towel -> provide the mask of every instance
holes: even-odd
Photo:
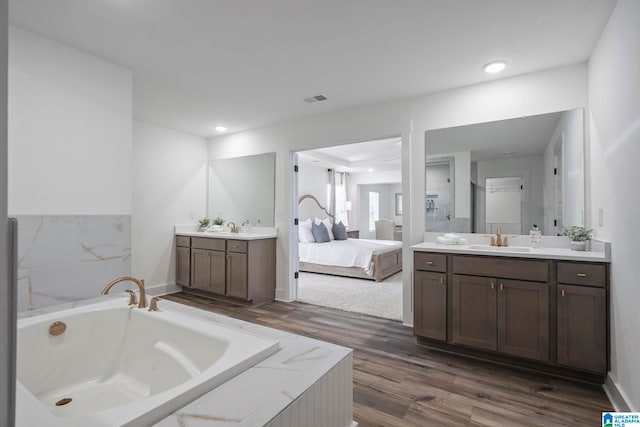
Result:
[[[441,236],[437,237],[436,242],[440,244],[453,245],[467,245],[468,241],[462,237],[456,234],[452,233],[447,233],[443,236]]]

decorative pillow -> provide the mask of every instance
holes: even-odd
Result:
[[[330,240],[329,234],[327,229],[323,223],[317,224],[313,223],[312,226],[311,230],[316,242],[319,243],[329,242]]]
[[[312,220],[309,218],[301,222],[300,221],[298,227],[299,239],[300,242],[311,243],[316,241],[312,233],[311,226],[312,228]]]
[[[347,240],[348,237],[347,234],[346,228],[342,222],[341,220],[338,224],[334,223],[332,228],[333,233],[335,237],[335,240]]]
[[[328,217],[322,220],[316,217],[315,219],[315,223],[318,224],[323,223],[328,232],[330,240],[334,240],[335,238],[332,231],[332,225],[331,221]]]

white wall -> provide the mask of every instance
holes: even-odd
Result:
[[[640,411],[640,373],[638,358],[640,351],[640,312],[640,291],[637,268],[640,231],[638,220],[640,205],[637,186],[640,181],[640,88],[640,27],[637,22],[640,12],[640,2],[633,0],[619,0],[589,62],[590,149],[589,154],[592,217],[597,236],[610,239],[612,243],[611,284],[611,378],[633,411]],[[604,226],[598,226],[598,211],[604,209]]]
[[[327,168],[315,165],[313,163],[301,162],[299,163],[298,182],[298,198],[304,195],[313,195],[324,207],[328,207],[327,198],[327,186],[329,181]]]
[[[131,158],[132,76],[129,70],[78,50],[12,26],[9,35],[9,212],[14,215],[119,214],[131,214],[132,163]]]
[[[203,218],[206,214],[207,150],[206,139],[141,121],[133,121],[133,161],[135,165],[133,186],[132,235],[132,270],[134,276],[144,279],[147,286],[175,284],[175,253],[174,224],[195,223],[195,218]]]
[[[560,68],[437,93],[401,101],[375,105],[308,118],[284,124],[257,129],[211,139],[209,145],[209,158],[218,158],[272,151],[276,151],[276,214],[282,212],[282,220],[275,223],[279,228],[276,298],[285,299],[295,298],[295,291],[291,285],[295,265],[289,261],[290,247],[297,244],[297,236],[291,239],[292,215],[296,202],[292,193],[293,173],[290,168],[291,152],[401,135],[402,143],[403,226],[404,250],[403,290],[404,323],[412,324],[411,278],[412,262],[409,246],[422,241],[424,230],[424,191],[425,144],[424,135],[427,130],[476,123],[585,107],[587,103],[587,84],[586,63]]]

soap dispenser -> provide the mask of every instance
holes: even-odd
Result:
[[[541,244],[541,230],[539,230],[537,225],[533,224],[532,228],[530,231],[530,237],[531,247],[534,248],[540,248]]]

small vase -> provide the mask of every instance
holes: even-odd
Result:
[[[578,251],[585,251],[586,249],[586,241],[571,241],[571,250]]]

